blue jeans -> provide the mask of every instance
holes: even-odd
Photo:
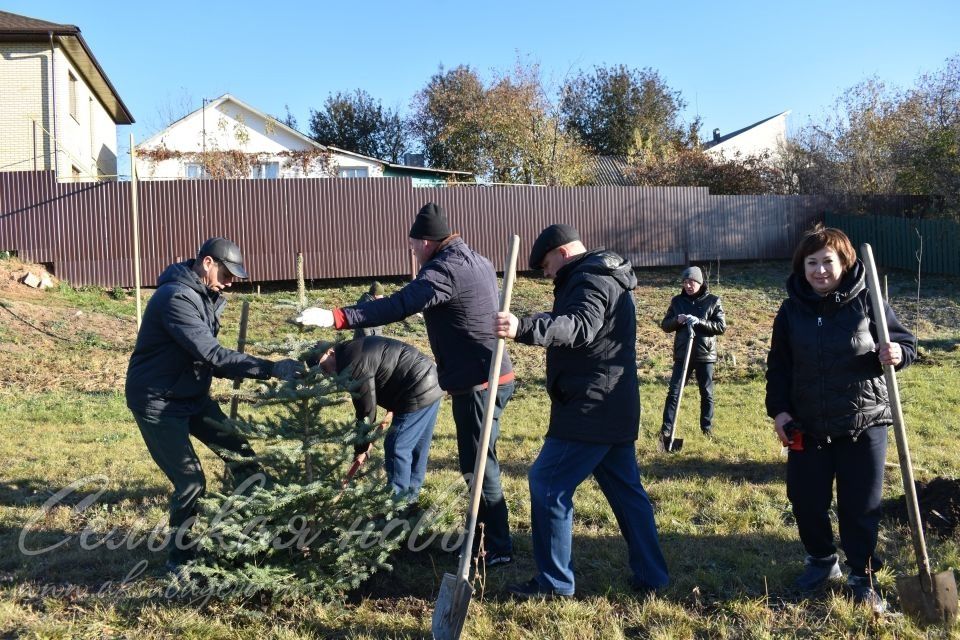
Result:
[[[480,541],[479,525],[483,524],[486,551],[495,555],[508,555],[512,553],[512,541],[509,530],[507,505],[502,491],[496,445],[499,434],[499,417],[514,391],[515,382],[499,385],[494,410],[489,448],[485,467],[477,522],[478,526],[474,541],[474,552]],[[452,395],[452,407],[457,437],[459,466],[461,473],[466,476],[473,473],[488,390]]]
[[[431,442],[440,404],[439,398],[436,402],[422,409],[407,413],[395,414],[391,426],[384,439],[385,465],[387,476],[396,494],[404,496],[411,501],[416,500],[424,481]]]
[[[574,594],[575,586],[572,556],[573,495],[577,487],[592,473],[611,507],[628,546],[629,564],[636,584],[653,588],[665,586],[670,579],[660,547],[651,503],[641,483],[633,443],[614,445],[586,443],[548,437],[528,474],[531,497],[531,518],[534,557],[539,571],[537,579],[541,586],[563,594]]]

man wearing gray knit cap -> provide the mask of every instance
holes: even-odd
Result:
[[[664,408],[661,435],[665,445],[670,440],[677,413],[685,359],[690,332],[693,332],[694,341],[687,373],[695,372],[700,392],[700,426],[703,433],[709,437],[713,432],[714,401],[713,396],[713,372],[717,357],[716,337],[724,333],[726,328],[725,316],[719,296],[708,293],[708,286],[699,267],[691,266],[682,272],[682,291],[673,298],[660,326],[666,332],[676,332],[674,340],[674,365]]]

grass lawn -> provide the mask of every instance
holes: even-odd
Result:
[[[711,290],[722,295],[729,325],[716,375],[716,438],[709,442],[698,433],[696,384],[686,391],[678,425],[687,444],[679,455],[657,453],[656,440],[672,357],[672,337],[659,330],[659,321],[678,285],[679,268],[638,271],[638,365],[644,410],[637,450],[643,482],[655,504],[662,545],[673,579],[664,593],[640,600],[630,589],[625,547],[612,513],[592,478],[580,486],[575,499],[574,552],[577,565],[577,599],[561,602],[517,602],[503,595],[503,586],[533,576],[526,472],[540,448],[548,417],[543,350],[510,344],[518,379],[517,392],[504,413],[499,447],[517,552],[515,564],[490,570],[478,585],[463,636],[474,638],[579,638],[960,637],[960,630],[921,629],[898,612],[894,576],[916,573],[908,530],[894,520],[882,522],[880,548],[889,565],[878,576],[892,609],[881,618],[851,604],[840,585],[807,599],[791,587],[804,559],[784,485],[785,460],[764,411],[764,362],[774,315],[782,299],[786,262],[723,265],[717,284],[717,265],[711,265]],[[0,284],[0,615],[0,637],[375,638],[426,638],[442,573],[455,571],[456,557],[436,550],[397,553],[392,572],[379,574],[343,602],[329,604],[305,600],[257,606],[166,597],[162,554],[150,552],[146,533],[165,520],[169,484],[151,460],[123,400],[123,377],[135,334],[133,299],[121,292],[63,287],[42,293],[6,281]],[[899,376],[917,479],[960,476],[955,435],[960,429],[960,301],[957,278],[924,277],[918,315],[912,275],[890,272],[891,302],[906,325],[919,327],[922,359]],[[221,343],[235,346],[241,298],[251,300],[250,340],[268,342],[293,331],[278,303],[293,298],[292,289],[261,294],[235,291],[225,317]],[[425,492],[427,501],[460,484],[449,399],[444,401],[437,426]],[[513,306],[517,315],[549,308],[552,286],[542,279],[519,278]],[[348,282],[312,287],[310,301],[326,305],[352,304],[369,283]],[[960,565],[958,538],[927,538],[935,569]],[[429,352],[423,323],[414,318],[385,330]],[[203,447],[199,448],[211,487],[218,485],[222,464]],[[892,466],[886,476],[885,497],[902,495],[900,472]],[[79,480],[78,490],[45,511],[41,506],[59,491]],[[229,383],[218,381],[213,392],[227,399]],[[331,339],[333,331],[315,331],[312,336]],[[888,461],[897,461],[892,435]],[[0,271],[16,268],[0,260]],[[403,284],[391,280],[388,293]]]

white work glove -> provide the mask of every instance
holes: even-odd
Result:
[[[701,321],[695,316],[691,315],[687,315],[686,319],[686,323],[691,329],[697,325]]]
[[[303,326],[332,327],[334,323],[333,311],[317,307],[311,307],[303,310],[295,319],[295,322]]]

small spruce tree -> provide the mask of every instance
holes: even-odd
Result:
[[[381,569],[390,570],[389,556],[403,541],[403,521],[393,519],[403,505],[395,497],[380,465],[368,462],[363,471],[348,481],[347,474],[354,455],[354,444],[372,440],[380,434],[373,424],[359,424],[348,413],[334,409],[347,401],[351,384],[348,379],[327,377],[316,366],[295,381],[265,383],[255,395],[255,412],[221,426],[247,438],[256,452],[256,460],[265,470],[242,481],[232,493],[214,493],[202,501],[197,526],[200,554],[182,579],[190,586],[229,600],[270,599],[309,596],[324,600],[337,600]],[[267,347],[272,353],[304,359],[329,345],[319,345],[312,349],[288,336],[286,343]]]

